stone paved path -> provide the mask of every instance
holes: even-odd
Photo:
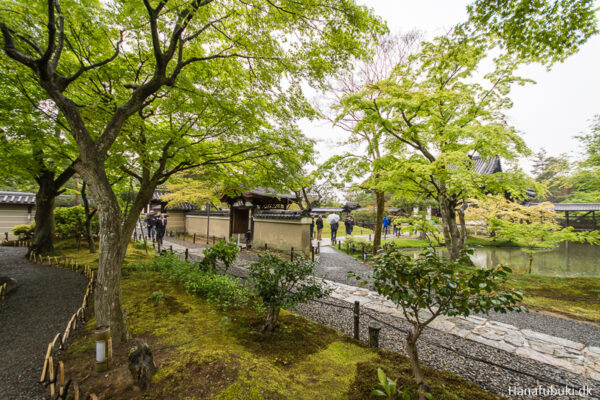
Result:
[[[17,289],[0,302],[0,399],[20,400],[45,399],[43,387],[39,383],[44,356],[48,345],[56,333],[63,331],[70,317],[78,308],[81,303],[87,282],[84,276],[73,272],[43,265],[34,264],[25,259],[26,248],[0,247],[0,275],[11,277],[17,281]]]
[[[458,317],[448,317],[440,316],[429,325],[429,327],[447,333],[470,340],[526,358],[557,367],[600,382],[600,346],[595,346],[497,321],[480,316]],[[357,281],[348,278],[347,271],[353,271],[366,277],[368,271],[368,266],[328,246],[323,245],[316,272],[332,290],[331,297],[351,304],[358,300],[362,307],[380,314],[405,319],[402,313],[393,303],[374,292],[364,288],[357,287]],[[595,340],[600,337],[600,328],[588,324]],[[173,243],[168,243],[173,245],[174,251],[181,253],[185,251],[185,246]],[[201,256],[201,249],[190,249],[190,255]],[[577,323],[568,320],[576,330]]]

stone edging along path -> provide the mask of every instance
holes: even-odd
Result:
[[[569,340],[526,329],[520,329],[515,326],[476,316],[462,317],[453,317],[439,316],[427,326],[431,328],[493,347],[521,357],[530,359],[564,369],[569,371],[600,382],[600,347],[589,346]],[[361,306],[381,314],[390,315],[397,318],[405,319],[403,313],[393,303],[374,292],[366,289],[327,280],[323,280],[332,291],[330,297],[350,303],[359,301]]]

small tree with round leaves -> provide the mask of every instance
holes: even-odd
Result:
[[[262,300],[267,309],[267,319],[261,333],[272,333],[277,326],[280,308],[293,307],[300,303],[306,302],[312,299],[327,296],[328,290],[315,278],[314,273],[315,264],[304,257],[299,257],[291,261],[281,259],[269,251],[265,251],[259,256],[259,260],[251,265],[249,279],[258,295]]]
[[[415,259],[403,253],[398,249],[387,247],[373,258],[372,288],[398,306],[402,311],[404,316],[411,326],[406,336],[406,349],[419,390],[419,399],[425,400],[429,391],[421,368],[416,344],[425,327],[440,315],[451,316],[467,316],[472,313],[487,313],[492,310],[503,313],[524,310],[518,303],[522,298],[522,293],[506,289],[506,280],[511,272],[510,268],[502,266],[486,270],[479,270],[468,267],[468,251],[456,261],[449,260],[438,257],[435,252],[428,250]]]

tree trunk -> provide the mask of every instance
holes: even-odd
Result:
[[[459,258],[464,248],[464,236],[467,232],[462,232],[458,227],[456,219],[456,211],[455,207],[456,205],[454,201],[449,200],[442,196],[440,196],[439,201],[440,209],[444,226],[444,232],[445,244],[448,250],[451,259],[456,260]]]
[[[376,203],[377,207],[375,227],[372,255],[376,255],[377,251],[381,246],[382,225],[383,221],[385,204],[384,193],[383,191],[375,191],[376,197]]]
[[[419,363],[418,350],[416,344],[419,334],[415,334],[411,328],[408,333],[406,339],[406,348],[408,357],[410,361],[413,372],[419,391],[419,400],[426,400],[426,395],[429,391],[429,387],[425,381],[423,373]]]
[[[270,306],[269,309],[266,322],[261,331],[264,334],[269,334],[273,332],[277,326],[278,324],[278,318],[280,309],[278,307]]]
[[[78,163],[76,167],[79,174],[89,186],[97,207],[100,229],[99,236],[99,261],[94,294],[94,308],[97,327],[104,326],[110,326],[114,345],[117,345],[128,337],[127,328],[121,304],[121,288],[120,283],[121,267],[127,248],[123,249],[122,231],[123,217],[115,194],[107,178],[102,160],[93,159],[86,162]]]
[[[121,267],[126,251],[122,248],[121,227],[121,212],[115,198],[113,202],[95,195],[99,205],[100,232],[99,249],[99,260],[94,301],[94,306],[97,326],[110,325],[113,339],[116,346],[122,340],[127,340],[127,328],[121,305],[121,290],[120,283]]]
[[[141,188],[126,216],[121,212],[117,198],[107,177],[102,160],[90,158],[87,162],[81,162],[76,165],[77,171],[87,183],[96,203],[100,229],[99,236],[99,262],[94,297],[94,307],[97,327],[110,325],[113,342],[116,345],[128,339],[127,325],[121,303],[121,289],[120,284],[121,268],[133,230],[143,208],[150,200],[157,184],[156,180],[141,181]]]
[[[55,200],[58,194],[55,185],[53,173],[47,171],[37,179],[39,186],[36,197],[35,227],[34,232],[33,243],[29,250],[29,253],[40,254],[48,254],[54,252],[53,241],[54,243],[55,225],[54,216]]]
[[[465,212],[467,207],[467,204],[465,199],[463,199],[463,204],[458,210],[458,214],[460,225],[460,229],[459,244],[462,249],[466,248],[465,247],[467,232],[465,216]]]
[[[82,186],[81,194],[85,212],[85,232],[86,240],[88,243],[89,253],[96,253],[96,248],[93,236],[92,227],[92,221],[95,211],[91,211],[89,206],[89,202],[87,197],[86,188],[87,184],[84,182]]]

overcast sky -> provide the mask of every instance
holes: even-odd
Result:
[[[564,63],[555,65],[549,73],[546,68],[538,65],[530,65],[521,68],[520,75],[534,80],[538,83],[514,88],[510,96],[514,103],[513,109],[508,110],[509,122],[520,131],[530,148],[536,152],[543,146],[551,156],[566,152],[576,158],[581,149],[575,136],[586,132],[592,117],[600,112],[600,36],[596,35],[583,46],[578,53],[567,59]],[[446,33],[452,26],[467,19],[466,6],[472,1],[464,0],[359,0],[385,19],[391,32],[407,31],[416,28],[423,32],[426,39]],[[321,154],[320,162],[340,150],[333,144],[344,135],[324,122],[302,123],[302,128],[307,135],[321,141],[318,147]],[[521,162],[524,168],[529,169],[529,162]]]

